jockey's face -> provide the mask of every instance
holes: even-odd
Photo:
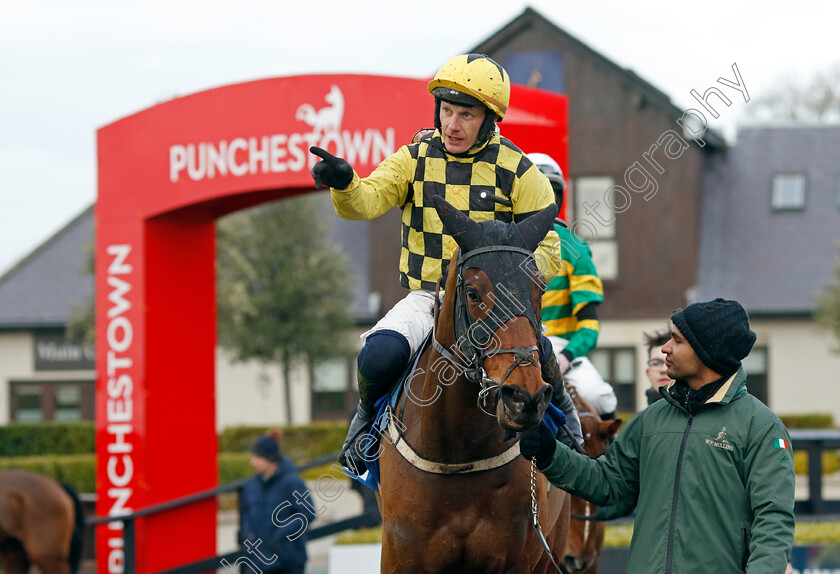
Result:
[[[440,112],[441,132],[446,149],[451,153],[463,153],[470,149],[476,144],[481,126],[484,119],[486,108],[482,106],[463,106],[441,101]]]

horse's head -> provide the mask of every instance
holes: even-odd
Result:
[[[454,238],[459,247],[450,263],[446,286],[447,293],[455,289],[454,316],[455,351],[464,359],[466,377],[498,391],[497,417],[500,425],[507,430],[520,431],[538,424],[551,398],[552,388],[543,380],[537,351],[541,332],[541,298],[545,287],[532,254],[552,226],[558,208],[553,204],[519,223],[506,224],[498,221],[474,222],[437,195],[432,199],[446,232]]]

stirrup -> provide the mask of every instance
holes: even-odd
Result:
[[[363,474],[366,468],[363,453],[360,453],[356,447],[360,438],[369,434],[375,421],[363,419],[357,412],[350,424],[347,436],[339,454],[338,459],[339,463],[346,467],[358,475]]]

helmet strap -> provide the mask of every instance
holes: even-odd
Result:
[[[476,146],[482,145],[490,140],[495,132],[496,122],[496,115],[494,111],[485,106],[485,116],[478,133]]]

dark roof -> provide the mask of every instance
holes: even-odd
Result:
[[[94,208],[90,206],[12,268],[0,278],[0,328],[6,329],[21,328],[49,328],[65,326],[77,307],[92,298],[94,279],[92,273],[86,270],[93,247],[94,229]]]
[[[575,48],[607,68],[625,83],[643,93],[649,101],[661,107],[669,114],[676,118],[682,116],[685,110],[679,108],[671,101],[670,97],[639,76],[631,69],[623,68],[555,24],[531,7],[527,7],[520,15],[475,47],[472,52],[489,53],[497,51],[517,36],[524,33],[537,23],[546,25],[556,34],[564,38]],[[709,127],[703,137],[709,148],[715,149],[723,147],[725,143],[723,137]]]
[[[0,329],[64,328],[75,312],[92,298],[94,290],[94,275],[86,270],[89,255],[92,251],[94,239],[94,206],[90,206],[0,278]],[[338,217],[330,207],[331,238],[347,253],[351,272],[354,276],[352,312],[356,322],[364,324],[373,322],[379,310],[376,301],[370,302],[368,221],[346,221]]]
[[[840,179],[840,126],[759,126],[742,129],[738,134],[737,142],[727,153],[712,159],[704,187],[697,300],[707,300],[718,296],[738,300],[753,314],[783,315],[812,313],[815,308],[813,296],[835,277],[834,270],[838,255],[837,244],[840,239]],[[805,175],[805,208],[798,211],[774,211],[770,208],[773,177],[777,172],[799,172]]]

